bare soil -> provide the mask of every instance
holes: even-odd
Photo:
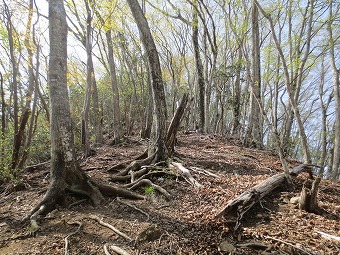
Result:
[[[23,173],[23,183],[3,185],[0,190],[0,254],[80,254],[84,255],[97,254],[104,254],[104,244],[113,244],[125,250],[130,254],[274,254],[340,254],[340,242],[324,238],[316,231],[320,231],[336,236],[340,236],[340,184],[322,179],[318,197],[320,206],[323,211],[322,216],[301,211],[288,203],[290,198],[299,195],[303,181],[307,178],[307,174],[301,174],[292,185],[279,188],[245,215],[240,230],[235,233],[228,227],[225,220],[216,220],[215,215],[232,199],[242,192],[282,170],[278,157],[272,152],[240,147],[235,140],[206,135],[187,134],[178,136],[177,155],[191,172],[194,177],[204,187],[194,188],[183,179],[170,176],[157,177],[151,181],[166,189],[173,196],[169,202],[154,190],[141,188],[138,192],[147,196],[147,200],[137,201],[123,199],[109,198],[101,205],[94,208],[89,201],[71,194],[66,199],[66,207],[61,207],[39,220],[40,229],[35,237],[29,235],[29,227],[20,222],[42,198],[48,188],[49,174],[48,165]],[[129,142],[121,145],[97,147],[95,155],[81,161],[82,168],[92,177],[109,183],[110,172],[105,171],[120,162],[134,158],[142,153],[147,146],[146,142],[131,138]],[[131,240],[126,239],[94,220],[93,215],[129,236]],[[203,173],[203,169],[220,176],[217,178]],[[290,159],[291,168],[300,163]],[[66,236],[68,248],[65,250]],[[110,254],[115,254],[109,247]],[[78,200],[83,202],[74,205]]]

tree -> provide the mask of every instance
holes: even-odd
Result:
[[[112,11],[110,11],[109,17],[103,17],[101,13],[97,10],[95,10],[98,18],[104,30],[107,43],[107,56],[109,67],[110,78],[111,86],[113,94],[113,126],[115,134],[114,138],[113,143],[119,143],[122,137],[122,126],[121,122],[120,103],[120,99],[117,80],[116,67],[113,48],[112,31],[112,26],[111,21],[112,17]]]
[[[148,156],[155,154],[153,161],[158,161],[167,158],[167,149],[165,144],[166,134],[166,126],[167,112],[166,105],[164,88],[159,58],[155,43],[152,36],[148,23],[143,13],[143,11],[137,0],[128,0],[129,6],[139,30],[142,42],[145,49],[147,55],[150,68],[152,85],[152,96],[154,104],[153,112],[154,114],[151,138],[149,143]]]
[[[40,214],[45,215],[54,209],[57,204],[62,204],[64,199],[66,190],[88,196],[96,206],[103,200],[103,194],[117,194],[123,190],[103,184],[97,183],[92,180],[81,170],[76,158],[72,128],[72,124],[68,96],[67,80],[66,76],[67,72],[67,28],[66,15],[63,0],[49,0],[49,27],[50,47],[49,70],[48,81],[50,97],[50,101],[51,119],[50,123],[51,149],[51,165],[50,174],[51,178],[49,188],[42,201],[32,210],[30,218],[35,231],[37,228],[36,217]],[[130,191],[126,191],[127,196],[138,198],[143,198],[142,196],[136,195]]]
[[[340,175],[339,176],[340,156],[340,68],[338,68],[336,64],[335,53],[335,40],[333,36],[333,30],[332,26],[333,20],[336,16],[333,13],[333,1],[330,1],[329,10],[329,19],[327,25],[329,36],[329,46],[333,76],[334,95],[335,99],[335,117],[334,140],[333,156],[332,173],[332,178],[335,180],[339,179]]]
[[[289,74],[288,66],[283,51],[276,34],[273,20],[269,14],[264,10],[257,0],[254,1],[262,15],[268,20],[270,25],[270,29],[276,48],[278,52],[283,65],[283,68],[285,80],[285,84],[288,94],[289,102],[291,105],[297,124],[300,137],[301,144],[304,156],[305,163],[311,163],[311,158],[307,138],[303,123],[297,101],[300,89],[296,88],[293,88],[293,83],[292,79]],[[301,83],[302,79],[302,71],[305,65],[307,58],[309,54],[312,18],[313,16],[313,12],[314,0],[309,3],[310,7],[309,9],[310,15],[308,21],[308,29],[307,31],[309,35],[306,45],[308,45],[300,65],[299,66],[299,71],[293,79],[298,79]]]
[[[249,125],[248,127],[247,136],[245,140],[248,146],[253,146],[257,148],[263,148],[263,129],[261,121],[262,117],[260,113],[260,109],[258,100],[261,100],[261,79],[260,56],[260,44],[259,27],[258,12],[258,8],[253,1],[252,8],[252,68],[252,72],[250,109]]]

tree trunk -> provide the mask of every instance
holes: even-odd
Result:
[[[116,72],[115,63],[113,53],[113,44],[112,40],[111,29],[105,32],[107,41],[108,49],[108,60],[109,64],[110,72],[111,85],[113,94],[113,126],[115,134],[114,139],[114,143],[118,143],[121,140],[122,136],[122,129],[120,111],[120,102],[118,86]]]
[[[148,99],[147,111],[145,114],[146,121],[141,133],[141,136],[143,139],[150,138],[152,125],[153,119],[153,115],[152,113],[153,109],[152,90],[151,83],[152,85],[149,68],[147,65],[148,75],[147,73],[148,95]]]
[[[282,62],[285,80],[285,84],[292,109],[294,113],[297,124],[300,137],[300,141],[301,145],[304,155],[304,159],[305,163],[310,163],[311,157],[308,145],[308,141],[303,124],[298,106],[297,97],[297,91],[300,89],[296,89],[295,94],[292,85],[292,81],[290,77],[288,67],[282,48],[279,43],[275,30],[274,24],[272,19],[270,15],[265,12],[257,0],[253,0],[258,8],[261,12],[264,17],[269,21],[270,25],[271,33],[277,50],[279,54],[280,58]],[[302,63],[300,67],[300,74],[303,67],[307,57],[309,53],[309,50],[306,50],[304,57],[301,61]],[[310,5],[311,5],[309,23],[311,22],[313,11],[313,5],[315,1],[311,0]],[[307,42],[307,49],[310,46],[310,42]],[[310,34],[310,26],[308,29],[308,34]]]
[[[128,0],[128,3],[135,20],[137,24],[144,47],[147,55],[151,73],[152,87],[152,93],[154,105],[154,109],[153,110],[154,114],[151,139],[150,140],[148,152],[149,156],[156,153],[155,159],[156,161],[161,160],[167,158],[167,151],[165,143],[166,133],[166,122],[167,114],[165,96],[164,87],[158,53],[147,21],[139,4],[137,0]]]
[[[80,168],[76,160],[74,141],[68,96],[67,80],[66,76],[67,72],[67,31],[66,14],[63,0],[49,0],[49,25],[50,47],[49,72],[48,79],[50,97],[51,119],[50,123],[51,137],[51,180],[49,188],[43,199],[31,212],[31,221],[33,225],[37,214],[46,214],[53,210],[57,204],[62,203],[64,199],[66,190],[88,196],[95,205],[99,204],[103,198],[102,193],[112,195],[113,193],[140,199],[144,197],[129,191],[95,182],[89,178]]]
[[[4,92],[3,83],[3,76],[1,72],[0,73],[0,84],[1,102],[1,128],[0,137],[1,141],[0,162],[0,167],[4,168],[3,167],[4,159],[5,147],[3,143],[5,138],[6,124],[6,120],[5,113],[6,115],[5,104]]]
[[[15,52],[14,29],[12,21],[11,13],[5,1],[3,1],[4,7],[4,16],[5,14],[7,19],[6,28],[7,28],[10,53],[10,57],[12,68],[12,86],[11,90],[13,97],[13,107],[14,129],[14,144],[17,145],[19,144],[19,150],[20,148],[20,138],[18,137],[19,125],[19,119],[18,112],[19,114],[18,97],[18,81],[19,67],[18,69],[19,62],[15,56]],[[12,169],[15,169],[18,163],[19,156],[18,146],[14,146],[12,154]]]
[[[188,103],[188,94],[184,94],[180,103],[180,104],[177,109],[169,126],[167,133],[166,143],[169,153],[169,155],[172,155],[174,152],[174,147],[175,145],[177,132],[180,125],[180,123],[185,111],[187,103]]]
[[[339,176],[340,156],[340,69],[338,69],[336,65],[335,50],[335,40],[333,37],[333,33],[332,22],[334,18],[333,15],[333,1],[331,1],[329,8],[329,20],[327,25],[329,36],[329,46],[330,51],[331,63],[333,74],[333,82],[335,102],[335,116],[334,141],[333,157],[332,168],[332,179],[335,180],[339,179],[340,175]]]
[[[249,124],[247,134],[245,141],[247,146],[253,146],[256,148],[263,148],[263,136],[262,117],[260,112],[259,102],[257,102],[261,100],[261,80],[260,57],[260,46],[258,14],[258,8],[253,1],[252,10],[252,71],[252,79],[250,107],[251,107],[250,111]]]
[[[81,141],[84,148],[84,153],[85,157],[90,156],[90,142],[89,123],[89,119],[90,103],[91,97],[94,78],[93,62],[92,57],[92,16],[90,8],[89,3],[85,0],[86,12],[87,12],[86,27],[86,41],[85,43],[87,59],[86,65],[87,69],[86,80],[86,88],[84,101],[83,108],[81,114]]]
[[[192,36],[194,52],[197,77],[198,88],[199,92],[198,102],[199,106],[199,131],[202,132],[204,131],[205,123],[205,83],[204,79],[203,66],[200,54],[199,42],[198,37],[199,33],[198,28],[198,16],[197,11],[194,7],[193,10],[193,15],[192,28],[193,32]]]
[[[234,135],[239,136],[241,132],[241,125],[240,121],[241,115],[240,109],[241,101],[241,73],[242,53],[242,45],[239,45],[238,54],[238,59],[236,69],[236,79],[234,84],[233,82],[232,99],[232,105],[233,113],[232,126],[231,135]]]

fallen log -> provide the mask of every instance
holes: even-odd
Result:
[[[234,225],[234,232],[239,228],[241,219],[242,219],[244,214],[251,208],[261,199],[283,184],[286,180],[287,177],[285,173],[280,173],[270,177],[246,191],[241,194],[234,199],[229,201],[222,211],[216,215],[216,218],[224,217],[230,225]],[[289,174],[293,177],[298,175],[302,172],[307,172],[311,177],[312,175],[311,165],[303,164],[298,166],[291,169]]]

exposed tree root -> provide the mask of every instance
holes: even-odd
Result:
[[[169,200],[171,199],[171,195],[163,188],[158,185],[157,185],[153,183],[148,179],[143,179],[135,183],[131,188],[130,186],[130,190],[134,190],[142,186],[151,186],[160,193],[165,196],[167,200]]]
[[[187,182],[195,187],[199,188],[203,186],[195,179],[193,177],[188,169],[184,167],[181,163],[173,162],[170,164],[170,168],[175,168],[175,169],[180,171],[183,174],[181,174]]]
[[[137,178],[148,172],[148,168],[146,167],[142,167],[141,169],[135,172],[134,171],[130,171],[128,174],[121,176],[123,175],[115,175],[110,178],[112,182],[113,181],[126,181],[130,180],[134,178]]]
[[[77,231],[76,229],[74,232],[73,232],[67,235],[64,239],[65,243],[65,248],[64,246],[65,253],[63,254],[68,255],[69,253],[68,248],[69,244],[68,239],[70,236],[74,235],[79,232],[82,226],[82,223],[80,222],[71,222],[73,223],[68,223],[66,224],[74,225],[78,225]]]
[[[72,207],[87,201],[89,200],[86,198],[84,199],[82,199],[68,205],[67,209],[68,207],[68,209]]]
[[[105,255],[111,255],[111,254],[108,249],[108,245],[109,247],[109,248],[117,254],[122,255],[129,255],[131,254],[127,252],[121,248],[115,245],[113,245],[105,244],[104,247],[104,251]]]
[[[216,178],[220,178],[220,176],[211,172],[207,170],[196,167],[191,167],[190,169],[196,172],[204,174],[204,175]]]
[[[126,175],[131,171],[135,172],[136,171],[140,170],[142,166],[149,165],[150,165],[155,158],[156,154],[157,153],[155,153],[144,159],[135,160],[131,163],[123,170],[118,173],[117,172],[117,176],[122,176]]]
[[[132,238],[131,238],[127,235],[116,228],[110,224],[107,223],[101,220],[98,216],[92,215],[90,215],[89,218],[95,220],[101,225],[106,227],[110,229],[117,234],[122,237],[129,241],[132,241]]]
[[[152,171],[154,172],[149,172],[142,176],[138,179],[133,182],[123,185],[124,188],[130,188],[135,184],[142,180],[143,179],[148,179],[152,177],[162,176],[173,175],[177,177],[178,176],[174,174],[168,171],[169,172],[163,171]]]
[[[126,198],[135,199],[145,199],[145,197],[129,190],[127,189],[114,186],[110,185],[102,184],[97,184],[100,191],[103,195],[112,196],[121,196]]]
[[[132,160],[128,160],[115,165],[108,169],[107,172],[114,172],[125,168],[134,161],[139,160],[146,159],[148,155],[148,151],[146,151],[148,150],[144,151],[141,155],[136,158]]]
[[[45,210],[45,206],[43,205],[41,206],[40,206],[38,210],[37,210],[31,215],[30,220],[31,224],[30,231],[31,233],[29,234],[35,235],[35,234],[39,228],[39,226],[37,222],[37,220],[38,216],[44,212]]]
[[[143,214],[147,217],[147,221],[149,220],[150,216],[149,214],[135,206],[136,205],[133,205],[123,200],[121,200],[118,196],[116,200],[118,200],[116,201],[127,206],[134,209],[135,210]]]
[[[90,198],[95,206],[100,204],[104,199],[103,195],[110,196],[120,196],[133,199],[145,199],[145,197],[134,192],[130,190],[119,187],[104,184],[95,182],[84,173],[79,167],[74,171],[70,171],[67,173],[69,177],[66,184],[63,180],[54,179],[51,183],[49,188],[43,199],[31,212],[24,220],[30,219],[32,232],[36,232],[39,228],[37,221],[37,217],[40,215],[46,215],[55,209],[57,205],[64,205],[65,191],[67,190],[72,192],[78,194],[84,195]]]

